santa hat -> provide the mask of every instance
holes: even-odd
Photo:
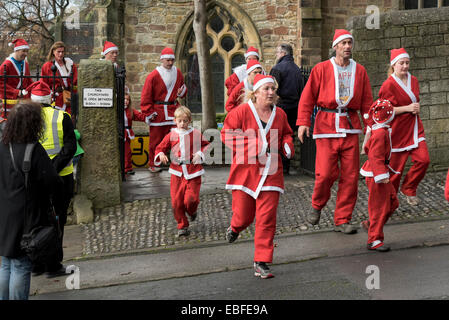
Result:
[[[8,44],[9,47],[14,46],[14,51],[22,50],[26,49],[30,49],[29,44],[23,39],[17,39]]]
[[[173,49],[167,47],[163,49],[161,53],[160,59],[175,59],[175,57]]]
[[[348,38],[352,39],[354,41],[353,37],[350,32],[344,29],[336,29],[334,35],[332,46],[332,48],[336,45],[341,41]]]
[[[31,93],[31,100],[35,102],[49,104],[51,104],[51,90],[49,86],[44,82],[40,81],[36,81],[31,84],[26,90]]]
[[[254,92],[263,85],[267,83],[272,83],[274,84],[275,82],[273,77],[268,75],[257,74],[255,77],[253,86],[253,90]]]
[[[377,124],[383,124],[385,125],[389,123],[393,120],[395,114],[393,106],[389,100],[381,99],[377,99],[370,108],[369,113],[364,115],[365,119],[369,119],[369,124],[371,127],[374,123]]]
[[[247,64],[246,74],[247,72],[248,76],[253,70],[257,68],[261,68],[262,70],[262,67],[258,61],[259,60],[250,60]]]
[[[248,49],[244,55],[246,60],[247,57],[248,59],[248,57],[253,55],[258,57],[259,59],[259,53],[258,49],[255,49],[257,48],[251,46],[249,49],[248,47]]]
[[[410,57],[403,47],[398,49],[392,49],[390,52],[390,62],[391,66],[395,64],[399,59],[404,58],[410,58]]]
[[[108,53],[112,51],[117,51],[119,50],[117,46],[113,43],[108,41],[105,41],[104,45],[103,50],[101,53],[102,56],[104,56]]]

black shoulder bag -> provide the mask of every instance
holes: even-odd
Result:
[[[53,205],[50,202],[50,218],[53,220],[50,226],[38,226],[34,228],[27,233],[23,234],[20,245],[22,250],[24,251],[33,263],[45,263],[57,253],[58,243],[60,235],[59,226]],[[32,154],[35,144],[27,144],[26,146],[22,169],[25,176],[26,199],[25,203],[26,221],[25,225],[31,221],[31,220],[27,213],[28,193],[29,192],[28,185],[28,178],[31,167],[31,160]],[[13,164],[15,170],[19,171],[16,165],[11,144],[10,143],[9,148]]]

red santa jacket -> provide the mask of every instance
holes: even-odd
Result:
[[[8,78],[6,81],[6,100],[17,100],[19,96],[20,89],[25,90],[32,82],[32,78],[24,78],[23,80],[19,78]],[[24,62],[23,70],[20,71],[9,56],[2,64],[0,67],[0,75],[4,75],[5,68],[6,66],[6,75],[20,75],[21,71],[24,76],[30,76],[30,71],[29,66],[27,61]],[[5,89],[5,84],[4,79],[0,77],[0,98],[5,99],[4,93]],[[14,103],[7,103],[7,109],[11,108]],[[29,97],[28,93],[24,98]]]
[[[166,153],[171,149],[171,162],[169,172],[170,173],[180,177],[183,176],[188,180],[200,176],[205,173],[202,164],[193,164],[192,161],[194,154],[199,154],[204,162],[204,152],[209,142],[204,138],[199,130],[191,128],[187,130],[181,130],[177,128],[173,128],[169,134],[168,133],[154,151],[156,155],[154,161],[157,166],[161,164],[160,157],[161,155]]]
[[[241,105],[228,114],[225,120],[221,135],[222,140],[233,152],[233,157],[229,177],[226,185],[226,189],[243,191],[256,199],[261,191],[277,191],[283,193],[284,189],[284,184],[282,163],[280,151],[289,159],[294,156],[294,148],[292,136],[293,133],[288,123],[286,114],[283,110],[273,105],[272,114],[264,129],[259,117],[252,101],[249,102]]]
[[[375,182],[385,179],[390,177],[390,171],[393,173],[399,173],[389,166],[389,162],[391,155],[391,129],[386,126],[378,125],[373,125],[371,132],[371,136],[368,140],[365,146],[365,152],[369,159],[365,162],[360,170],[362,176],[374,178]]]
[[[245,94],[247,90],[252,90],[252,86],[248,83],[248,78],[246,78],[241,82],[233,89],[226,102],[225,108],[227,112],[229,112],[238,106],[243,103],[244,97]]]
[[[449,200],[449,169],[448,171],[446,180],[445,191],[445,197],[448,202]]]
[[[70,90],[72,84],[70,78],[66,78],[62,79],[56,77],[61,76],[69,76],[73,69],[73,92],[76,92],[77,88],[77,68],[73,61],[69,58],[65,58],[65,66],[60,66],[57,62],[51,61],[46,62],[42,67],[41,71],[41,75],[46,76],[53,76],[53,72],[50,70],[53,64],[57,67],[55,75],[56,76],[54,86],[56,96],[55,103],[55,107],[59,109],[63,110],[71,114],[71,107],[65,106],[63,102],[63,95],[61,91],[63,89]],[[53,91],[53,78],[42,78],[42,81],[48,84]]]
[[[240,84],[247,76],[246,69],[246,64],[243,64],[233,70],[234,71],[225,81],[225,85],[227,89],[227,95],[230,96],[234,88]]]
[[[145,122],[145,115],[138,111],[134,109],[132,109],[132,113],[130,108],[129,107],[125,109],[124,114],[125,137],[125,141],[127,139],[131,140],[135,138],[134,131],[133,133],[132,126],[132,122],[133,120],[138,121]]]
[[[351,81],[350,95],[345,104],[341,104],[339,97],[338,82],[338,73],[337,66],[332,57],[331,59],[317,64],[313,69],[301,96],[298,107],[298,118],[296,124],[299,126],[311,126],[311,116],[315,105],[328,109],[332,109],[337,110],[343,108],[349,109],[349,115],[353,128],[350,127],[346,112],[334,113],[335,112],[318,111],[315,121],[313,134],[313,138],[323,138],[344,137],[348,134],[357,134],[362,133],[362,129],[360,121],[356,111],[359,110],[363,114],[367,114],[373,101],[370,83],[367,73],[364,67],[351,59],[350,68],[352,74]]]
[[[425,140],[424,128],[420,117],[409,112],[396,115],[391,125],[392,131],[392,152],[400,152],[417,148],[419,142]],[[413,102],[419,102],[419,83],[416,77],[409,74],[407,85],[406,85],[398,78],[393,73],[383,84],[379,92],[379,98],[389,100],[394,107],[409,105]]]
[[[141,110],[146,116],[146,122],[151,126],[155,126],[174,125],[174,112],[179,105],[177,101],[178,97],[182,98],[186,96],[187,91],[181,71],[173,66],[171,72],[168,72],[160,65],[147,76],[141,95]],[[178,95],[179,88],[182,88],[182,92]],[[162,102],[169,102],[175,104],[165,104]],[[154,114],[157,117],[150,119]],[[169,75],[164,79],[164,74]]]

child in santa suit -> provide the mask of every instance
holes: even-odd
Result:
[[[391,174],[399,173],[389,166],[389,162],[391,155],[391,129],[389,125],[393,119],[395,114],[392,104],[387,100],[378,99],[371,107],[368,115],[363,117],[367,118],[371,129],[371,135],[364,147],[364,151],[368,155],[368,159],[364,164],[360,170],[361,174],[366,177],[366,182],[369,192],[368,207],[369,217],[369,221],[362,221],[361,225],[364,230],[368,231],[368,242],[367,249],[383,252],[389,251],[391,249],[383,243],[384,239],[383,228],[385,224],[399,205],[395,189],[390,180]]]
[[[132,154],[130,146],[131,140],[133,140],[135,137],[134,133],[132,129],[132,120],[138,121],[145,122],[145,115],[138,111],[133,108],[131,102],[131,98],[129,94],[125,94],[125,108],[124,115],[125,137],[125,174],[134,174],[132,166]]]
[[[166,135],[160,144],[156,148],[154,161],[156,165],[167,164],[169,160],[166,154],[171,149],[171,164],[169,170],[171,175],[170,188],[174,217],[177,222],[178,236],[188,236],[191,232],[188,230],[189,224],[186,213],[190,216],[192,222],[198,217],[196,212],[199,204],[199,199],[201,183],[201,175],[205,174],[201,164],[204,160],[204,151],[209,142],[204,139],[200,131],[189,126],[192,120],[190,111],[186,106],[181,106],[176,109],[174,114],[176,127],[172,129],[170,133]]]

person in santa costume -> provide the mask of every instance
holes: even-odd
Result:
[[[416,195],[418,186],[420,182],[424,177],[430,161],[423,125],[419,115],[420,110],[419,83],[416,77],[412,76],[409,72],[410,58],[404,48],[391,50],[390,63],[390,74],[388,78],[382,85],[379,92],[379,98],[385,99],[390,101],[394,107],[396,116],[391,125],[392,131],[392,150],[391,165],[402,173],[392,177],[391,180],[397,192],[401,191],[409,204],[414,206],[418,205],[419,200]],[[400,187],[401,179],[407,160],[411,156],[412,164]]]
[[[118,67],[118,63],[117,63],[119,51],[118,46],[113,43],[109,41],[105,41],[103,49],[101,53],[102,57],[103,55],[104,60],[111,61],[113,64],[115,69],[119,68]]]
[[[245,229],[255,220],[255,233],[254,242],[255,246],[254,259],[254,265],[255,275],[264,279],[274,277],[266,263],[272,263],[274,247],[273,243],[276,227],[276,214],[280,195],[284,190],[284,183],[281,153],[291,159],[294,154],[294,148],[291,129],[284,111],[275,105],[276,93],[275,81],[273,77],[259,74],[255,78],[253,88],[249,101],[239,106],[227,115],[221,134],[222,141],[233,151],[233,157],[226,189],[232,190],[232,209],[233,213],[230,226],[226,232],[226,239],[231,243],[235,241],[240,233]]]
[[[306,215],[306,220],[313,225],[319,222],[322,208],[327,204],[331,194],[331,188],[335,181],[339,178],[336,204],[334,215],[334,231],[350,234],[356,233],[357,229],[350,224],[353,210],[357,200],[359,161],[359,141],[358,134],[362,133],[362,128],[357,112],[367,113],[373,101],[372,96],[370,82],[365,68],[351,59],[353,44],[353,37],[348,31],[341,29],[336,29],[332,46],[337,56],[318,64],[313,69],[301,96],[298,107],[298,136],[302,144],[305,135],[310,136],[311,116],[315,105],[319,107],[315,121],[313,135],[316,142],[315,182],[312,198],[312,207]]]
[[[448,202],[449,200],[449,169],[448,171],[446,180],[445,191],[445,197]]]
[[[9,78],[5,79],[0,77],[0,104],[2,105],[1,114],[4,118],[7,118],[7,113],[18,101],[18,99],[29,98],[29,93],[25,90],[32,82],[31,78]],[[4,75],[6,69],[6,75],[11,76],[30,76],[30,71],[28,63],[26,60],[27,55],[30,48],[28,43],[23,39],[17,39],[9,43],[9,46],[14,46],[14,52],[0,65],[0,75]],[[6,104],[6,110],[3,108]],[[6,97],[5,94],[5,86],[6,88]]]
[[[367,117],[371,134],[364,148],[368,158],[360,170],[361,175],[365,177],[367,186],[369,191],[368,206],[369,220],[361,222],[362,229],[368,231],[368,240],[367,249],[383,252],[389,251],[390,247],[384,245],[384,237],[383,228],[390,217],[399,205],[395,189],[391,181],[391,177],[399,173],[390,166],[391,150],[391,131],[390,125],[395,116],[394,108],[388,100],[378,99],[371,108]]]
[[[42,76],[48,76],[53,77],[52,65],[56,67],[55,79],[51,78],[42,78],[42,81],[48,84],[48,85],[55,93],[53,97],[54,99],[54,104],[55,108],[65,111],[71,115],[71,108],[70,101],[64,101],[64,94],[71,94],[71,90],[73,86],[73,93],[76,93],[77,85],[77,68],[72,59],[65,56],[66,45],[61,41],[57,41],[52,46],[47,57],[47,62],[42,66],[41,73]],[[73,72],[73,81],[69,78],[57,78],[61,76],[70,76],[71,72]]]
[[[164,138],[161,143],[157,146],[154,160],[156,164],[162,163],[167,164],[169,160],[166,154],[171,149],[171,164],[168,172],[171,174],[170,191],[174,216],[177,222],[178,236],[188,236],[190,232],[188,231],[189,223],[186,212],[192,222],[196,219],[201,185],[201,175],[205,174],[201,163],[204,163],[204,152],[209,143],[202,135],[200,131],[189,126],[192,120],[190,111],[186,106],[181,106],[176,109],[174,114],[176,125]]]
[[[250,60],[246,66],[247,77],[234,88],[228,98],[226,102],[225,107],[226,111],[229,112],[233,109],[237,107],[238,105],[242,104],[245,99],[247,93],[253,90],[253,86],[255,75],[263,73],[263,69],[261,65],[258,60]]]
[[[247,64],[243,64],[233,69],[234,72],[225,80],[225,85],[227,89],[227,95],[230,96],[234,88],[240,84],[248,75],[246,71],[247,69]],[[251,46],[246,52],[244,56],[247,63],[252,60],[257,60],[258,62],[260,58],[259,54],[259,50]]]
[[[135,173],[132,167],[132,152],[130,146],[131,142],[135,137],[132,127],[132,121],[138,121],[145,122],[145,115],[140,112],[132,107],[132,103],[131,98],[128,91],[126,92],[124,97],[125,99],[124,105],[125,107],[124,115],[125,137],[125,145],[124,149],[125,155],[125,173],[133,175]]]
[[[151,72],[147,77],[141,95],[141,111],[146,117],[146,122],[149,126],[149,170],[154,173],[162,170],[154,162],[155,151],[156,147],[175,125],[174,118],[174,112],[179,105],[178,98],[184,98],[188,92],[181,71],[174,66],[175,56],[173,50],[167,47],[163,49],[160,57],[161,65]]]

